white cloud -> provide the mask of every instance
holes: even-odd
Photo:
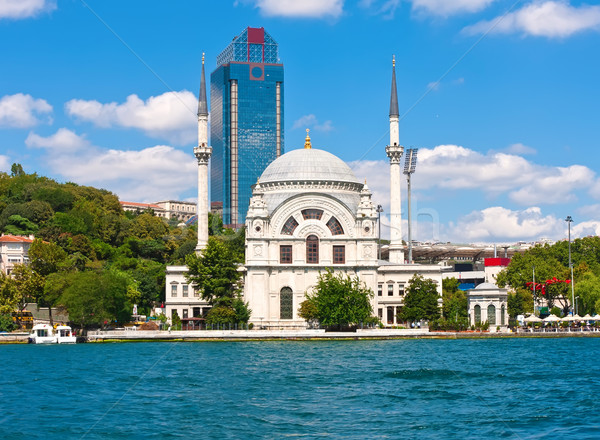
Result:
[[[18,93],[13,95],[5,95],[0,100],[0,127],[23,128],[31,127],[42,122],[38,117],[43,114],[51,113],[53,109],[51,105],[43,99],[36,99],[27,94]],[[48,116],[44,122],[51,123],[52,119]]]
[[[294,122],[292,129],[303,128],[301,129],[309,128],[313,129],[317,131],[326,132],[332,131],[334,128],[331,120],[327,120],[321,123],[318,120],[314,114],[309,114],[301,117]]]
[[[473,242],[486,242],[520,240],[536,240],[542,237],[561,237],[564,229],[564,221],[552,215],[544,216],[539,207],[532,207],[519,211],[515,211],[501,207],[491,207],[478,211],[474,211],[460,219],[456,224],[450,224],[447,233],[452,239]]]
[[[490,21],[482,21],[463,29],[464,33],[473,35],[487,32],[491,28],[493,33],[520,33],[527,35],[555,38],[564,38],[583,31],[600,29],[600,6],[584,4],[578,7],[570,5],[569,1],[562,0],[554,1],[535,1],[514,12],[496,18]]]
[[[505,152],[510,154],[523,155],[532,155],[537,153],[537,150],[521,143],[515,143],[506,148]]]
[[[57,152],[70,152],[91,146],[90,142],[86,139],[84,135],[79,135],[68,129],[64,128],[60,128],[56,133],[48,137],[44,137],[31,132],[29,134],[24,143],[29,147],[38,148],[45,148]]]
[[[572,237],[579,238],[589,236],[596,236],[600,235],[600,221],[585,221],[580,223],[573,223],[572,230]]]
[[[412,6],[414,11],[421,12],[425,12],[429,14],[441,16],[448,16],[463,13],[471,13],[478,12],[484,9],[496,0],[412,0]]]
[[[344,0],[256,0],[255,4],[262,14],[269,16],[298,17],[312,18],[333,17],[339,17],[343,11]]]
[[[48,156],[48,161],[53,170],[67,179],[79,183],[104,188],[114,192],[123,200],[152,202],[163,199],[178,198],[185,192],[195,188],[197,184],[197,162],[193,156],[165,145],[157,145],[140,151],[130,150],[101,150],[93,147],[77,155],[63,154]]]
[[[0,155],[0,171],[7,172],[9,172],[11,167],[11,163],[9,157],[4,155]]]
[[[0,0],[0,18],[20,19],[34,16],[42,12],[49,11],[56,9],[56,3],[52,0]]]
[[[151,97],[144,101],[134,94],[127,97],[126,101],[121,104],[114,102],[104,104],[94,100],[89,101],[75,99],[68,101],[65,105],[66,110],[69,115],[85,121],[89,121],[100,127],[107,127],[116,126],[139,129],[149,136],[164,139],[181,145],[193,142],[197,136],[197,119],[196,115],[197,99],[193,93],[184,90],[179,92],[168,92],[157,96]]]

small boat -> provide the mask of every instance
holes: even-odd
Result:
[[[73,332],[70,326],[61,325],[63,326],[57,326],[56,331],[56,337],[59,344],[69,343],[76,344],[76,337]]]
[[[55,330],[48,324],[37,324],[32,329],[32,331],[29,336],[29,343],[38,344],[52,344],[56,343],[61,344],[69,343],[76,344],[76,338],[70,326],[62,325],[57,326]]]
[[[50,344],[57,343],[57,339],[53,332],[53,328],[48,324],[38,324],[32,327],[32,331],[29,336],[29,343],[40,344]]]

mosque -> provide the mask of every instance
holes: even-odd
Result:
[[[276,159],[266,168],[253,188],[246,220],[246,255],[245,259],[243,296],[252,311],[250,322],[264,328],[302,329],[307,327],[306,321],[298,316],[298,310],[306,295],[316,284],[319,273],[329,268],[358,278],[374,292],[372,303],[374,312],[386,326],[394,326],[410,279],[417,273],[437,283],[441,303],[442,266],[410,264],[405,261],[402,239],[401,206],[401,160],[404,148],[399,144],[399,116],[394,65],[392,75],[390,110],[390,141],[386,151],[390,166],[390,230],[389,261],[378,260],[378,214],[367,183],[359,181],[346,163],[331,153],[312,147],[308,131],[303,148],[290,151]],[[208,115],[203,64],[198,116],[199,144],[194,150],[198,163],[198,253],[207,246],[208,239],[208,164],[212,149],[208,145]],[[165,314],[170,318],[176,312],[182,320],[200,318],[210,307],[185,279],[186,266],[167,266]]]

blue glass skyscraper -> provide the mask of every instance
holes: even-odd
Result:
[[[251,195],[251,189],[268,164],[281,155],[284,149],[283,134],[283,65],[279,62],[277,42],[262,28],[248,28],[236,37],[217,58],[217,67],[211,75],[211,142],[213,150],[211,168],[211,202],[223,202],[223,223],[231,225],[240,225],[244,223]]]

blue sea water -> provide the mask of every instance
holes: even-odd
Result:
[[[497,439],[600,439],[600,338],[566,338],[558,339],[393,340],[385,341],[314,341],[82,344],[67,346],[0,345],[0,439],[247,439],[295,438],[354,439]]]

